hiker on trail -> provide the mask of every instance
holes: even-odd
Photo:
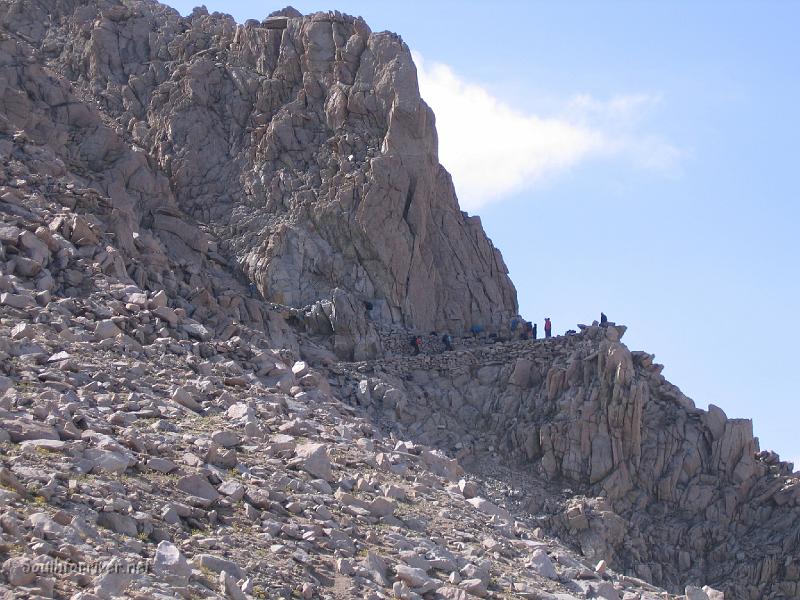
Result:
[[[532,335],[531,339],[536,340],[537,338],[537,325],[535,322],[532,326]]]
[[[483,329],[482,326],[478,325],[473,325],[471,329],[471,333],[473,334],[473,337],[477,338],[480,333],[481,333]]]
[[[552,326],[551,321],[549,317],[547,317],[544,324],[545,338],[550,338],[551,336],[552,330]]]
[[[411,340],[411,344],[413,348],[413,355],[417,355],[421,353],[421,348],[422,340],[420,336],[414,336]]]
[[[252,281],[249,285],[249,292],[251,297],[254,298],[257,296],[258,290],[256,284]]]
[[[446,351],[451,351],[453,350],[452,341],[452,337],[449,333],[445,333],[442,337],[441,339]]]
[[[608,323],[608,320],[606,315],[602,312],[601,311],[600,326],[603,327],[607,327]]]

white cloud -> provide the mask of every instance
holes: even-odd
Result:
[[[420,54],[414,53],[421,94],[436,113],[440,161],[451,172],[461,205],[465,210],[474,210],[489,203],[498,201],[517,191],[538,186],[590,159],[605,158],[621,159],[636,167],[672,176],[682,155],[678,149],[653,135],[639,132],[639,125],[643,114],[661,101],[661,97],[643,94],[620,96],[601,101],[586,95],[579,95],[565,101],[563,109],[554,115],[537,115],[512,108],[481,85],[463,79],[445,64],[426,61]]]

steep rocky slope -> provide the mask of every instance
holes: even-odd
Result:
[[[502,598],[712,598],[743,598],[800,598],[800,479],[772,453],[760,451],[749,421],[728,419],[718,407],[703,412],[662,376],[652,357],[620,343],[624,327],[582,327],[580,333],[537,342],[457,337],[476,323],[500,334],[517,309],[514,287],[478,220],[459,211],[449,176],[437,162],[434,116],[420,98],[408,49],[395,34],[371,32],[362,20],[330,12],[303,17],[290,9],[244,24],[199,9],[187,18],[150,1],[0,0],[0,558],[0,586],[12,597],[107,597]],[[457,334],[454,352],[426,339],[422,356],[408,356],[408,334],[433,329]],[[140,566],[133,573],[76,571],[76,565],[109,565]]]
[[[3,310],[0,346],[4,376],[0,376],[0,528],[1,588],[8,598],[232,598],[433,598],[516,597],[548,600],[593,597],[655,600],[663,597],[656,587],[604,564],[596,565],[541,529],[541,523],[522,510],[513,517],[499,505],[508,501],[505,483],[464,474],[457,461],[427,447],[387,434],[363,410],[345,403],[347,382],[293,358],[292,351],[272,349],[260,334],[243,328],[227,341],[195,339],[203,330],[180,310],[165,311],[163,292],[152,293],[99,273],[87,295],[54,299],[41,307],[28,278],[10,274],[1,278]],[[158,322],[162,336],[140,346],[135,340]],[[538,495],[557,494],[543,487]]]

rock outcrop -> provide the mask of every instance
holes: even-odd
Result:
[[[545,522],[566,539],[572,539],[589,560],[606,560],[667,589],[681,588],[687,582],[712,582],[735,598],[789,598],[799,595],[797,568],[800,558],[795,542],[800,536],[800,479],[792,475],[792,464],[780,462],[773,453],[760,451],[749,420],[728,418],[716,405],[704,412],[661,375],[662,366],[654,363],[652,354],[630,351],[620,341],[625,327],[592,325],[575,334],[546,340],[509,342],[464,347],[452,352],[399,357],[335,367],[351,385],[351,403],[368,407],[378,419],[391,419],[401,435],[451,451],[464,463],[490,476],[498,465],[481,465],[490,453],[518,465],[509,481],[536,474],[541,481],[529,483],[519,506],[535,514],[553,513],[553,498],[530,493],[544,482],[566,484],[582,497],[569,496]]]
[[[579,333],[538,341],[508,341],[517,299],[500,256],[475,218],[460,212],[449,176],[437,162],[434,116],[420,97],[408,48],[392,33],[372,33],[362,20],[331,12],[303,17],[291,8],[245,25],[198,8],[188,18],[150,0],[0,0],[0,587],[9,598],[213,597],[240,598],[597,598],[786,599],[800,597],[800,480],[776,454],[760,450],[749,420],[729,419],[718,406],[703,412],[663,377],[652,356],[622,345],[623,326],[584,326]],[[454,334],[452,352],[430,330]],[[410,335],[422,337],[420,354],[411,356]],[[476,324],[486,337],[460,337]]]

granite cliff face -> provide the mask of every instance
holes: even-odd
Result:
[[[501,256],[484,234],[479,220],[459,211],[451,179],[438,162],[434,114],[419,96],[415,69],[407,46],[393,33],[372,33],[363,20],[325,12],[301,20],[297,14],[238,25],[229,17],[197,10],[188,18],[153,2],[129,3],[20,2],[7,5],[4,17],[7,29],[22,34],[71,89],[64,94],[91,98],[111,130],[92,136],[90,166],[104,168],[117,151],[138,156],[141,168],[114,179],[119,191],[108,190],[133,232],[145,227],[168,233],[170,243],[199,261],[208,253],[205,238],[183,230],[188,216],[218,240],[218,252],[254,281],[266,299],[299,308],[330,296],[337,287],[372,305],[373,320],[426,330],[465,331],[475,324],[494,325],[516,313],[516,296]],[[57,123],[74,127],[76,119],[65,106]],[[34,96],[34,103],[52,111],[53,101]]]
[[[0,0],[0,586],[10,598],[213,597],[240,598],[590,598],[787,599],[800,597],[800,479],[773,453],[760,451],[748,420],[728,419],[720,408],[699,409],[663,376],[649,353],[631,351],[621,342],[624,326],[581,326],[580,332],[547,340],[510,340],[509,322],[517,312],[515,292],[501,258],[476,219],[460,212],[448,173],[438,164],[434,116],[420,97],[408,48],[392,33],[373,33],[362,20],[332,12],[303,17],[291,8],[245,25],[198,8],[188,18],[148,0]],[[136,565],[149,559],[149,570],[59,573],[53,564]],[[420,355],[410,356],[409,336],[432,330],[454,333],[452,351],[426,335]],[[496,337],[461,337],[475,324]]]

